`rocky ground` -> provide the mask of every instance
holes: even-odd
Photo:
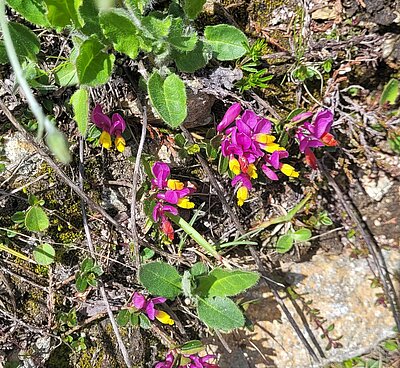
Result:
[[[199,142],[219,122],[228,106],[238,101],[265,116],[279,120],[297,107],[316,108],[321,103],[336,112],[333,132],[340,146],[320,157],[325,168],[313,172],[300,161],[301,179],[270,184],[262,181],[252,193],[252,200],[240,209],[235,206],[228,178],[217,174],[217,162],[209,162],[240,223],[248,230],[268,219],[286,213],[309,191],[312,198],[288,225],[272,227],[257,237],[259,257],[273,279],[283,286],[279,289],[284,302],[309,344],[308,350],[269,289],[261,284],[240,296],[249,321],[247,329],[216,335],[180,311],[178,301],[170,307],[180,321],[177,329],[160,326],[161,331],[124,328],[121,336],[136,367],[152,367],[167,349],[165,339],[169,337],[180,343],[199,337],[217,357],[222,368],[268,367],[287,368],[330,367],[400,367],[400,350],[390,300],[386,297],[379,278],[382,259],[378,268],[370,249],[371,245],[382,252],[395,288],[399,294],[400,261],[399,186],[400,162],[399,100],[390,106],[379,103],[385,85],[400,73],[400,2],[385,0],[306,0],[302,1],[258,0],[208,0],[197,27],[207,24],[229,23],[241,28],[252,39],[266,39],[261,65],[274,77],[265,88],[253,88],[241,94],[235,83],[247,74],[240,69],[240,62],[212,65],[193,76],[184,76],[189,89],[189,114],[185,125]],[[80,200],[40,155],[32,144],[12,127],[4,114],[0,112],[1,159],[6,168],[0,179],[0,240],[20,252],[30,254],[35,240],[32,235],[17,228],[11,218],[15,212],[28,209],[28,193],[43,199],[50,218],[50,227],[41,240],[53,243],[57,253],[57,261],[51,268],[28,263],[0,250],[0,367],[120,367],[125,366],[98,290],[78,294],[74,282],[79,263],[87,253],[87,243],[83,230]],[[128,60],[121,60],[109,84],[92,90],[92,100],[124,115],[129,125],[128,146],[123,154],[102,151],[91,142],[85,142],[85,191],[123,227],[129,224],[133,166],[140,136],[141,116],[127,71],[132,66]],[[150,113],[145,155],[169,162],[175,176],[193,181],[197,187],[196,205],[205,202],[195,227],[209,240],[233,240],[236,234],[235,224],[224,208],[195,155],[182,156],[173,133]],[[113,311],[118,312],[136,289],[129,237],[112,226],[95,211],[89,211],[89,222],[97,252],[105,271],[102,281]],[[70,88],[45,93],[36,91],[37,97],[56,118],[71,143],[71,151],[78,157],[78,133],[66,104],[74,90]],[[14,76],[9,67],[3,64],[0,70],[0,99],[26,127],[31,127],[32,119],[23,96],[14,85]],[[172,256],[156,255],[181,268],[200,260],[212,263],[197,252],[193,241],[179,254],[176,244],[162,244],[154,233],[145,234],[144,202],[138,201],[140,236],[150,236],[153,243]],[[288,254],[276,254],[275,242],[290,226],[311,228],[313,236],[308,242],[297,244]],[[241,266],[256,270],[255,262],[245,245],[227,250],[224,257]],[[300,81],[298,71],[302,67],[318,70],[323,79],[309,77]],[[78,176],[78,162],[76,158],[71,165],[63,168],[75,183]],[[77,314],[75,323],[63,321],[60,316],[72,310]],[[44,33],[44,56],[56,39]],[[330,220],[327,225],[320,222],[323,212]],[[324,70],[324,62],[330,59],[331,70]],[[141,170],[139,183],[145,182],[145,172]],[[73,338],[65,344],[66,335]]]

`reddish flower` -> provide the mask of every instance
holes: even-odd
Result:
[[[166,298],[162,297],[158,297],[146,299],[146,297],[139,293],[135,292],[133,296],[131,301],[130,306],[134,306],[137,310],[141,311],[146,314],[151,321],[156,319],[165,324],[173,325],[174,321],[166,312],[158,310],[154,307],[156,304],[160,304],[166,302]]]

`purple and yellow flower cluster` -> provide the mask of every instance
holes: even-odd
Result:
[[[203,357],[200,357],[196,354],[188,355],[184,355],[184,358],[189,362],[182,365],[175,365],[176,356],[174,351],[170,351],[167,355],[165,361],[159,362],[153,368],[174,368],[172,367],[181,368],[219,368],[217,364],[208,363],[208,361],[213,359],[216,357],[213,355],[207,355]]]
[[[126,128],[126,124],[124,120],[120,114],[116,113],[113,114],[111,119],[103,113],[101,105],[97,104],[93,110],[91,116],[91,120],[96,126],[102,130],[99,142],[104,148],[109,149],[111,148],[112,144],[111,136],[113,135],[116,137],[114,142],[116,147],[119,152],[123,152],[126,144],[122,134]]]
[[[153,220],[156,222],[161,222],[161,229],[170,240],[174,240],[174,230],[166,214],[170,213],[174,215],[178,215],[178,211],[177,207],[188,209],[194,208],[194,203],[189,200],[188,196],[194,192],[194,189],[186,186],[180,180],[169,179],[170,173],[170,169],[167,164],[160,162],[156,162],[152,168],[152,172],[155,177],[151,180],[152,188],[155,192],[155,197],[157,201],[152,213]]]
[[[325,146],[335,146],[339,143],[334,139],[333,135],[329,133],[333,123],[333,113],[329,110],[323,110],[316,114],[312,120],[313,114],[312,112],[305,112],[294,117],[291,121],[298,122],[302,122],[302,125],[297,129],[296,137],[299,143],[299,148],[302,153],[305,153],[307,164],[314,169],[318,168],[316,158],[311,148],[315,148]]]
[[[167,300],[163,297],[147,298],[139,293],[135,292],[130,303],[128,305],[129,307],[133,307],[145,314],[146,314],[151,321],[155,319],[159,320],[163,324],[173,325],[174,321],[168,313],[159,310],[155,308],[155,305],[163,303]]]
[[[268,120],[257,115],[252,110],[246,110],[241,114],[242,109],[240,104],[236,103],[230,107],[217,127],[218,133],[222,133],[224,136],[221,142],[222,155],[229,158],[229,168],[235,176],[232,180],[232,186],[238,185],[237,196],[237,202],[240,207],[248,197],[252,186],[251,179],[258,178],[257,165],[261,163],[261,169],[268,178],[272,180],[278,180],[278,176],[275,171],[280,171],[287,176],[292,177],[298,177],[299,174],[291,165],[280,162],[289,156],[288,152],[276,142],[276,137],[271,134],[272,128],[272,123]]]

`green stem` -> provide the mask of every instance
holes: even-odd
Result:
[[[0,243],[0,251],[4,251],[16,257],[29,262],[33,262],[30,258],[21,253],[10,248],[5,245]]]
[[[199,245],[207,252],[214,257],[219,261],[221,261],[222,257],[215,249],[212,245],[205,240],[203,236],[181,217],[170,213],[166,213],[167,217],[169,218],[177,225],[187,234]]]

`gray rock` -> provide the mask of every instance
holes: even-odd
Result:
[[[317,330],[308,316],[306,317],[312,332],[327,357],[318,364],[314,363],[295,333],[284,314],[280,310],[268,289],[261,287],[256,288],[247,293],[246,300],[259,300],[249,306],[246,314],[255,324],[254,331],[239,331],[224,336],[233,350],[232,354],[223,353],[220,362],[222,368],[228,367],[233,368],[254,367],[301,368],[322,367],[331,362],[339,362],[368,352],[383,340],[395,336],[393,329],[395,322],[389,309],[376,303],[381,289],[371,287],[371,280],[374,276],[370,268],[371,260],[350,258],[348,254],[339,255],[315,255],[310,262],[288,265],[287,270],[298,294],[304,295],[305,300],[312,300],[311,307],[319,310],[322,318],[326,319],[325,328],[334,322],[335,328],[331,333],[333,337],[344,336],[339,340],[343,347],[326,351],[327,339],[321,339],[321,330]],[[391,271],[400,270],[400,256],[397,251],[385,253]],[[292,304],[286,299],[286,304],[307,338],[308,334]],[[220,346],[218,352],[225,351]],[[212,340],[218,345],[218,341]]]

